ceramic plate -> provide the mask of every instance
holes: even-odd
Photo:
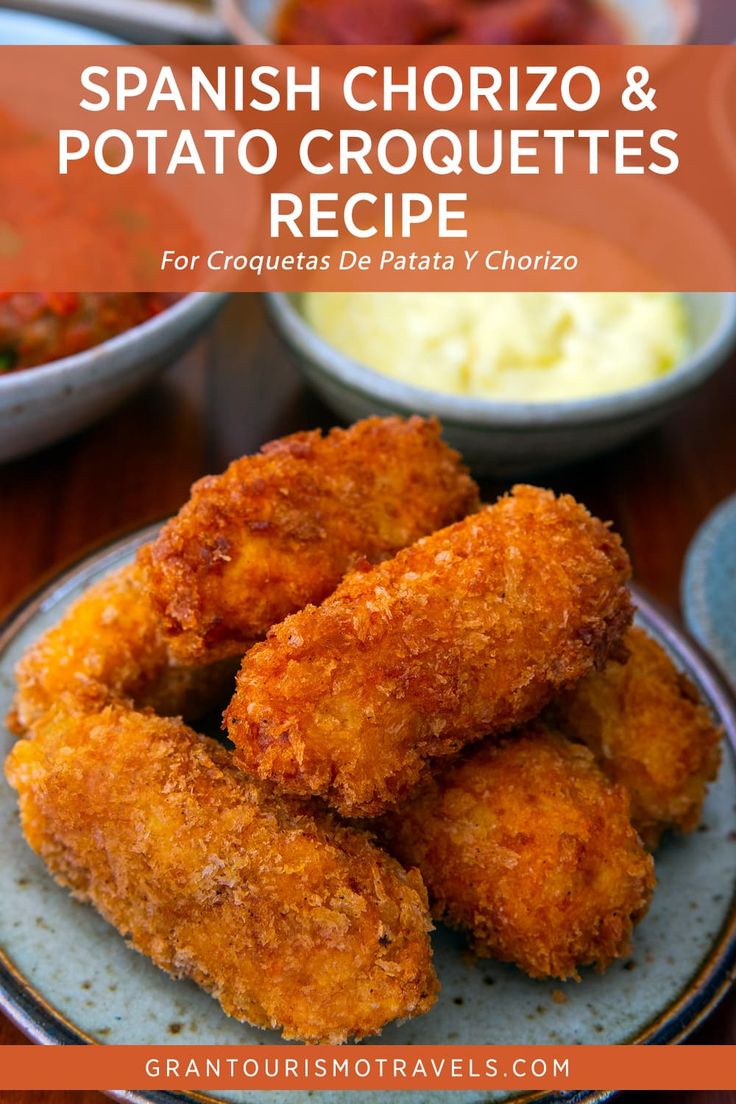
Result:
[[[736,495],[721,504],[706,520],[697,533],[688,552],[683,578],[682,601],[686,622],[691,633],[712,656],[732,685],[736,688]]]
[[[383,1031],[382,1044],[579,1044],[681,1041],[725,992],[736,965],[736,772],[733,753],[727,752],[719,778],[708,799],[703,828],[685,840],[669,841],[658,855],[659,888],[649,914],[637,931],[632,956],[601,975],[586,972],[581,983],[533,982],[509,965],[468,962],[461,938],[441,928],[434,936],[436,963],[442,983],[441,999],[428,1016]],[[91,1041],[120,1044],[274,1044],[281,1037],[228,1019],[213,1000],[190,983],[174,981],[133,950],[89,908],[74,902],[48,875],[20,836],[14,793],[0,782],[0,1004],[30,1037],[43,1043]],[[104,573],[130,560],[138,546],[153,533],[148,529],[88,559],[27,603],[0,635],[0,716],[4,715],[12,697],[14,664],[27,645],[62,615],[68,604]],[[698,652],[640,595],[640,622],[662,640],[678,663],[694,679],[732,740],[736,739],[736,715],[729,695]],[[128,1093],[125,1098],[137,1101],[212,1099],[256,1104],[260,1094],[241,1092],[210,1096]],[[340,1093],[268,1093],[272,1104],[345,1104]],[[408,1104],[479,1104],[477,1093],[404,1093]],[[350,1104],[375,1104],[379,1093],[352,1092]],[[11,743],[10,734],[1,730],[0,753],[4,756]],[[600,1098],[606,1094],[576,1094],[576,1099]]]

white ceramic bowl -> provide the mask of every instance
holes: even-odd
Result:
[[[630,38],[631,43],[650,45],[670,45],[690,41],[694,36],[697,27],[699,12],[699,0],[604,0],[604,5],[617,14],[631,31]],[[275,17],[282,0],[217,0],[218,13],[236,39],[246,44],[261,44],[272,41]]]
[[[215,316],[225,299],[226,295],[198,293],[186,296],[156,316],[131,329],[84,352],[36,367],[0,375],[0,463],[29,454],[82,429],[107,413],[154,377],[156,373],[183,351]]]
[[[0,376],[0,463],[34,452],[83,428],[107,413],[142,386],[189,345],[198,333],[213,319],[226,296],[197,294],[185,297],[157,316],[85,352],[37,367]],[[110,45],[120,40],[82,26],[22,11],[2,10],[0,14],[0,45]]]
[[[588,457],[620,445],[662,421],[681,402],[699,386],[721,365],[736,344],[736,293],[694,293],[685,295],[692,348],[690,355],[671,372],[650,384],[618,393],[586,399],[548,403],[505,402],[443,394],[390,378],[354,361],[328,343],[311,328],[300,311],[300,296],[272,293],[265,297],[277,328],[298,355],[305,376],[326,403],[348,422],[373,414],[390,413],[436,415],[443,423],[445,435],[479,474],[520,475]]]

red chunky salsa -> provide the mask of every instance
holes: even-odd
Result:
[[[286,0],[277,23],[277,39],[284,44],[361,44],[402,45],[439,43],[505,45],[543,45],[617,43],[623,42],[623,26],[595,0],[368,0]]]
[[[0,373],[41,365],[91,348],[137,325],[163,310],[176,297],[145,293],[0,293]]]

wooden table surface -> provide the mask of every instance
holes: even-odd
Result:
[[[72,439],[38,455],[0,469],[0,607],[11,607],[44,577],[110,539],[177,510],[195,477],[222,469],[229,459],[253,450],[272,437],[301,428],[332,425],[334,418],[303,385],[290,354],[270,329],[258,296],[233,297],[211,332],[155,384],[103,422]],[[586,464],[540,477],[553,488],[572,492],[598,513],[614,521],[632,555],[637,580],[676,613],[683,556],[696,528],[719,501],[736,490],[736,359],[661,428],[625,449]],[[736,1002],[732,995],[698,1034],[696,1042],[736,1044]],[[0,1100],[9,1104],[61,1104],[62,1093],[25,1094],[0,1092]],[[0,1018],[0,1044],[24,1042],[14,1027]],[[97,1094],[73,1094],[78,1104],[102,1104]],[[485,491],[491,495],[502,485],[486,484]],[[736,1104],[736,1092],[722,1097]]]
[[[221,469],[231,458],[259,447],[265,440],[301,428],[332,425],[334,418],[305,388],[289,355],[267,325],[259,298],[242,296],[232,300],[211,333],[156,384],[99,425],[35,457],[0,468],[0,608],[10,608],[43,579],[95,547],[179,508],[194,478]],[[683,555],[698,525],[721,499],[736,491],[736,359],[662,428],[626,449],[590,463],[555,472],[543,480],[556,489],[570,491],[616,524],[632,554],[637,580],[676,614]],[[736,39],[736,4],[731,0],[703,0],[702,41]],[[736,1001],[732,993],[692,1041],[713,1044],[736,1044]],[[0,1090],[2,1104],[102,1104],[103,1098],[96,1093],[13,1093]],[[627,1104],[649,1104],[669,1096],[670,1101],[736,1104],[735,1093],[627,1094]],[[0,1046],[26,1041],[10,1023],[0,1017]],[[490,496],[501,487],[490,483],[484,489]]]

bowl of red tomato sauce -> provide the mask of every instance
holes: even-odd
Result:
[[[256,0],[219,0],[220,14],[238,40],[247,43],[277,42],[286,45],[420,45],[437,44],[516,45],[621,44],[670,45],[690,41],[695,35],[698,13],[698,0],[369,0]]]
[[[0,293],[0,463],[27,455],[82,429],[108,413],[148,382],[189,345],[215,316],[226,296],[203,293],[182,296],[145,293]]]

